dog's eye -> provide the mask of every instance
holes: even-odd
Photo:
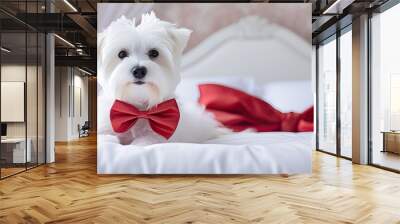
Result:
[[[128,54],[125,50],[121,50],[118,54],[118,56],[121,60],[122,59],[128,56]]]
[[[148,52],[148,56],[152,59],[157,58],[159,56],[159,52],[155,49],[152,49]]]

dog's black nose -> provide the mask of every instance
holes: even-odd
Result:
[[[142,66],[137,66],[133,68],[132,72],[134,77],[138,79],[143,79],[146,75],[147,71],[146,67]]]

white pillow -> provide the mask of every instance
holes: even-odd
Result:
[[[261,98],[282,112],[302,112],[307,109],[313,105],[313,99],[312,84],[311,80],[301,80],[297,81],[287,81],[271,82],[263,85],[262,90],[263,92]]]
[[[189,101],[193,102],[194,101],[198,102],[199,94],[198,85],[208,83],[219,84],[237,89],[245,92],[249,94],[257,96],[261,96],[262,91],[258,88],[253,78],[232,77],[226,76],[220,76],[211,78],[210,77],[202,78],[183,78],[177,87],[175,92],[178,99],[182,101]]]
[[[245,92],[249,94],[260,98],[269,103],[277,109],[283,112],[302,112],[313,105],[313,96],[311,80],[287,81],[282,81],[272,82],[265,84],[257,84],[255,80],[251,78],[234,77],[224,76],[218,76],[220,77],[206,78],[183,78],[177,87],[176,92],[177,98],[182,101],[197,102],[199,95],[198,84],[211,83],[219,84],[234,88]]]

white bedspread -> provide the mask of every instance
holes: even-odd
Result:
[[[126,146],[106,141],[104,137],[99,136],[98,143],[98,163],[97,165],[99,174],[280,174],[311,173],[312,133],[300,133],[270,132],[268,133],[238,133],[227,135],[208,141],[204,144],[174,143],[158,144],[142,147],[132,145]]]

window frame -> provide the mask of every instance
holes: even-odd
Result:
[[[368,165],[379,168],[385,170],[397,173],[400,173],[400,170],[378,164],[373,162],[373,130],[372,121],[373,117],[372,108],[372,96],[373,92],[372,83],[372,75],[373,77],[372,71],[373,71],[372,67],[373,61],[372,62],[374,52],[372,50],[373,34],[372,19],[378,14],[384,13],[386,11],[399,4],[400,4],[400,0],[388,0],[383,4],[378,7],[368,11],[368,32],[367,30],[368,47],[367,62],[368,66],[367,70],[368,88],[368,94],[367,98],[368,102],[367,108],[368,107],[367,115],[368,119],[368,146],[367,159]]]
[[[353,158],[342,155],[341,150],[341,121],[340,114],[341,110],[340,105],[341,101],[340,97],[341,71],[340,59],[341,61],[340,48],[340,42],[341,36],[348,32],[352,32],[352,23],[350,23],[338,30],[333,34],[316,44],[316,74],[316,133],[316,137],[315,139],[316,151],[322,152],[331,155],[348,160],[352,160]],[[319,129],[319,114],[320,110],[319,93],[320,88],[319,87],[320,81],[319,77],[320,77],[319,71],[320,65],[319,67],[320,62],[319,49],[321,44],[325,44],[331,41],[336,41],[336,86],[336,152],[334,153],[328,151],[320,148],[319,139],[320,130]]]

